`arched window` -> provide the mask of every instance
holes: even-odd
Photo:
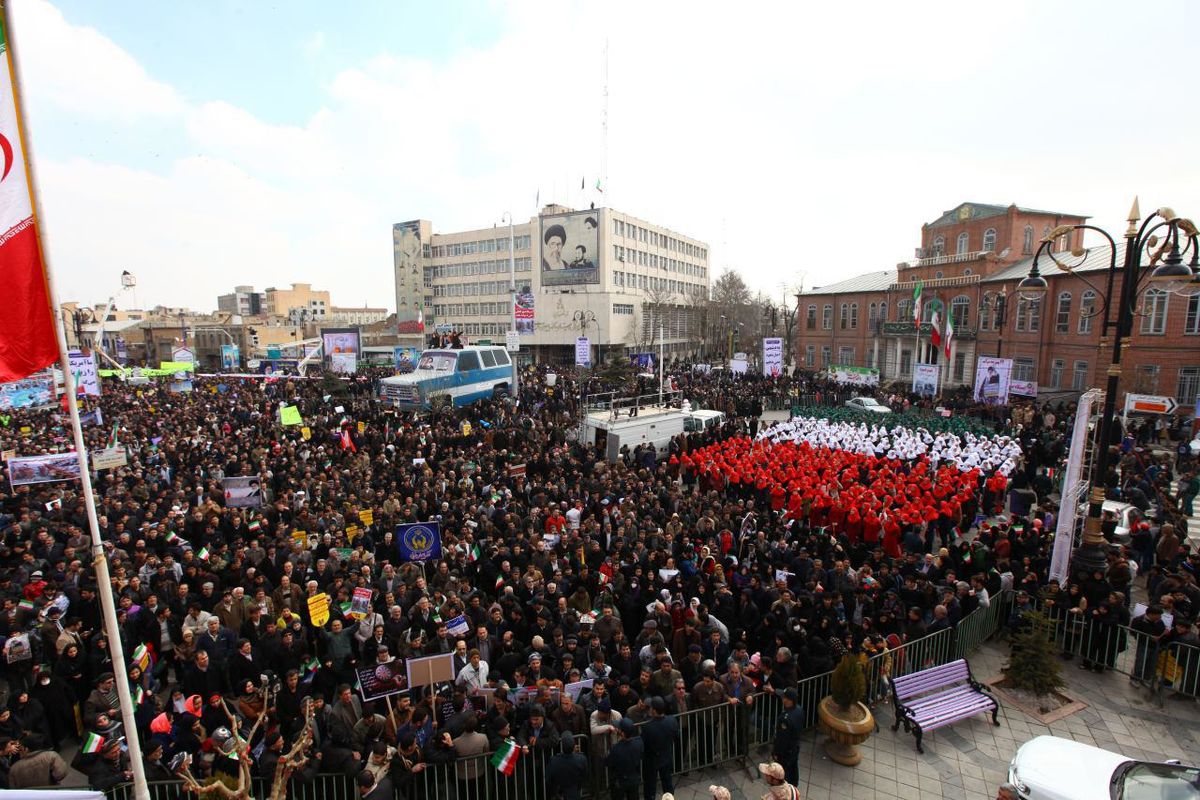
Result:
[[[1027,224],[1024,228],[1023,241],[1023,254],[1029,255],[1033,253],[1034,245],[1034,230],[1032,225]]]
[[[859,307],[858,303],[852,303],[850,311],[850,329],[857,329],[858,323]]]
[[[1093,319],[1096,312],[1096,293],[1091,290],[1087,290],[1082,293],[1081,297],[1080,312],[1077,327],[1077,332],[1081,334],[1088,334],[1092,332]]]
[[[897,304],[897,315],[896,320],[900,322],[906,322],[911,320],[911,301],[907,299],[900,299]]]
[[[1043,234],[1043,238],[1048,237],[1052,229],[1051,226],[1048,225],[1044,227]],[[1047,250],[1054,251],[1054,243],[1050,242]]]
[[[996,240],[997,234],[995,228],[989,228],[984,233],[982,250],[990,252],[994,252],[996,245]]]
[[[933,240],[933,250],[932,255],[935,257],[944,255],[945,245],[945,241],[943,236],[939,235]]]
[[[921,323],[929,323],[932,319],[933,311],[941,305],[941,301],[934,299],[930,299],[924,303],[922,310]]]
[[[845,330],[848,325],[848,306],[845,302],[840,305],[840,329]]]
[[[868,310],[868,325],[871,330],[875,327],[877,318],[877,303],[870,303]]]
[[[879,305],[879,319],[881,324],[887,321],[887,311],[888,311],[886,302],[881,302]]]
[[[951,312],[953,321],[955,327],[961,329],[966,327],[968,323],[970,310],[970,299],[965,295],[961,295],[954,298],[951,303]]]
[[[969,233],[965,231],[960,233],[957,239],[957,247],[956,251],[958,255],[966,255],[969,251]]]
[[[1055,333],[1067,333],[1069,330],[1069,323],[1072,300],[1072,296],[1070,292],[1061,292],[1058,296],[1058,301],[1055,319]]]

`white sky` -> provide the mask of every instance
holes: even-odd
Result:
[[[1152,19],[1138,19],[1134,5],[1105,2],[758,4],[704,3],[488,3],[453,35],[432,21],[422,30],[419,4],[348,4],[330,15],[220,1],[214,14],[253,8],[238,33],[260,47],[223,47],[221,27],[138,25],[128,0],[109,17],[75,1],[17,0],[14,16],[49,248],[62,299],[95,303],[111,294],[123,268],[138,275],[138,305],[185,305],[207,311],[235,284],[282,285],[298,280],[331,290],[335,305],[394,305],[390,224],[421,216],[443,231],[486,226],[511,209],[520,220],[534,213],[534,201],[608,205],[710,242],[714,266],[739,268],[750,285],[778,297],[783,283],[824,284],[913,257],[921,225],[964,200],[1086,213],[1117,235],[1135,192],[1146,209],[1168,204],[1184,215],[1199,216],[1195,35],[1200,5],[1180,0],[1155,4]],[[592,186],[604,163],[601,127],[604,43],[608,41],[609,122],[606,193],[579,192],[580,178]],[[263,57],[288,65],[284,76],[261,69]]]

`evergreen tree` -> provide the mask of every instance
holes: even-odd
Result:
[[[1052,626],[1048,618],[1040,612],[1028,611],[1022,614],[1020,624],[1012,636],[1009,660],[1002,670],[1011,687],[1025,691],[1039,697],[1043,697],[1063,688],[1065,684],[1061,671],[1061,666],[1052,643]]]

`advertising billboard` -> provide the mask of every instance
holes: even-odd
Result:
[[[424,299],[423,252],[419,220],[394,224],[393,231],[395,281],[397,308],[397,333],[402,334],[423,334],[425,328]]]
[[[1009,401],[1012,359],[980,356],[977,360],[977,365],[974,388],[974,399],[978,402],[990,405],[1007,405]]]
[[[333,355],[346,353],[356,355],[360,353],[360,337],[358,328],[323,328],[321,332],[323,347],[323,356],[330,359]]]
[[[541,270],[542,286],[562,286],[600,283],[599,223],[600,215],[597,210],[540,216]]]

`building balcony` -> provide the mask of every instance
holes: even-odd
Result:
[[[965,263],[978,260],[988,255],[991,251],[980,250],[961,254],[942,254],[919,257],[907,266],[914,267],[921,267],[947,265]]]
[[[882,335],[903,337],[908,336],[916,337],[917,333],[915,326],[911,321],[896,321],[882,323]],[[976,328],[963,326],[964,327],[954,326],[954,338],[974,341],[977,337]],[[920,336],[929,337],[932,332],[932,324],[927,322],[920,325]]]

